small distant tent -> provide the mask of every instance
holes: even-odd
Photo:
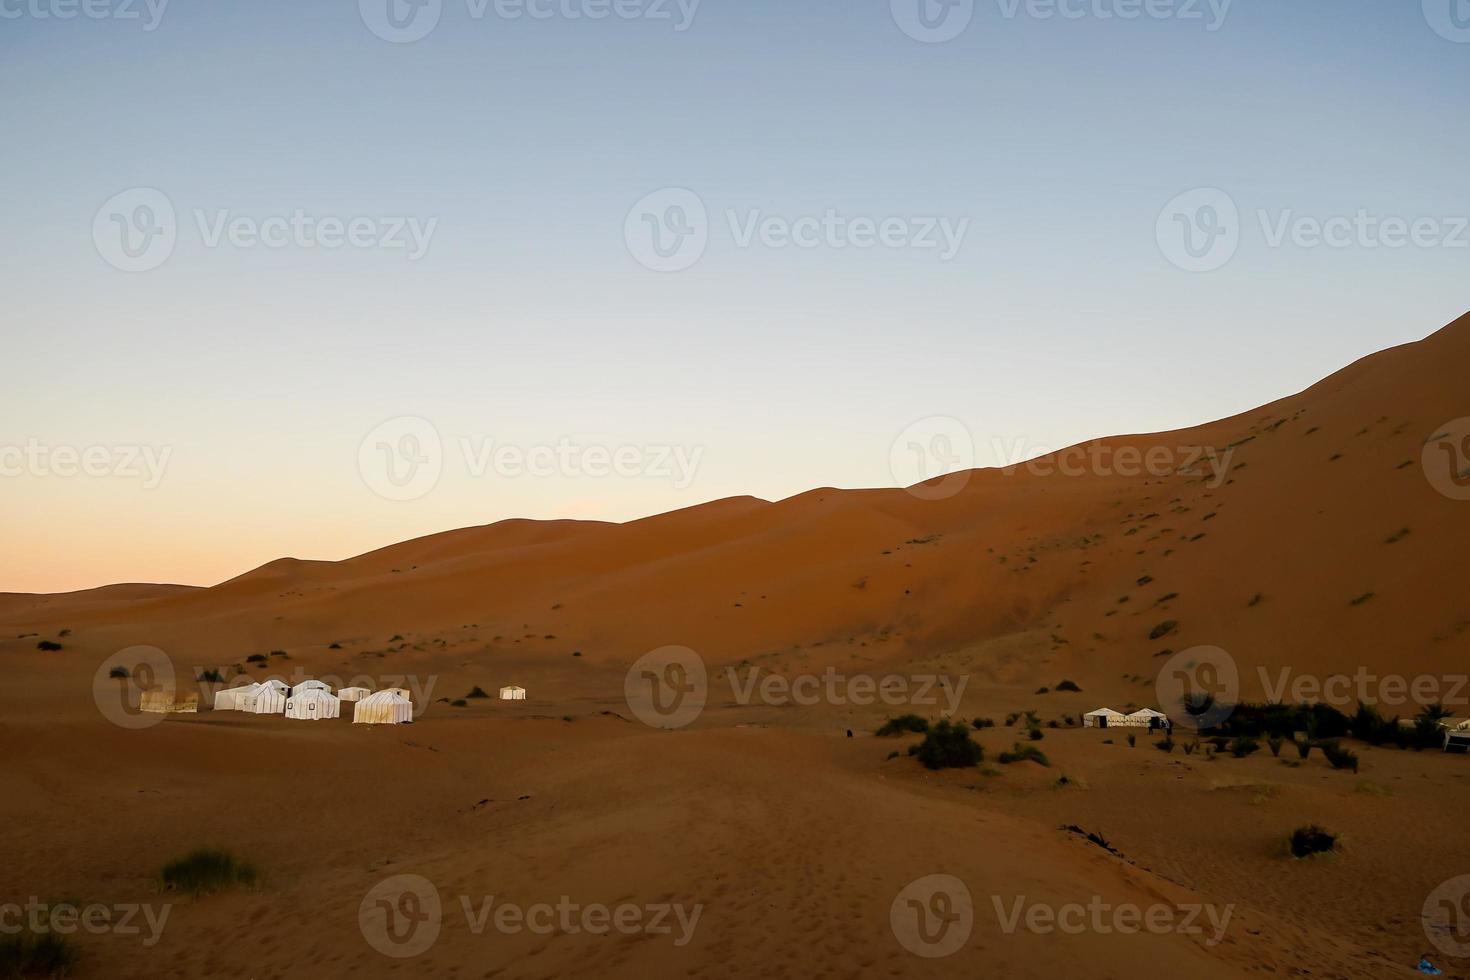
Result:
[[[171,713],[197,713],[199,697],[198,692],[186,695],[178,695],[171,689],[156,689],[142,692],[139,709],[144,712],[164,714]]]
[[[502,700],[526,700],[526,688],[515,685],[511,685],[500,688],[499,697]]]
[[[298,689],[285,703],[285,717],[299,720],[321,720],[340,717],[340,700],[325,690],[313,688],[302,691]]]
[[[293,695],[309,690],[321,690],[330,693],[330,686],[322,681],[313,679],[311,680],[306,680],[292,687],[291,691]]]
[[[287,698],[283,684],[279,688],[268,682],[259,685],[251,692],[238,699],[237,709],[246,713],[265,714],[280,714],[284,712]]]
[[[1119,727],[1127,716],[1113,709],[1107,708],[1101,708],[1083,715],[1083,726],[1100,728]]]
[[[413,709],[410,701],[393,690],[376,692],[358,701],[354,707],[353,722],[365,724],[392,724],[411,723],[413,719]]]
[[[372,693],[369,689],[361,687],[347,687],[339,689],[337,696],[341,702],[357,702],[368,696]]]
[[[1144,708],[1127,715],[1123,724],[1135,727],[1144,727],[1154,730],[1160,729],[1166,726],[1168,719],[1166,715],[1153,709]]]
[[[214,710],[239,710],[241,700],[246,696],[258,690],[261,685],[254,683],[247,685],[223,688],[215,693],[213,704]]]

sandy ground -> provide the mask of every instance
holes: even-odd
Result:
[[[629,524],[511,522],[436,535],[337,563],[281,560],[208,590],[127,585],[66,596],[0,596],[0,661],[11,681],[0,759],[3,901],[170,904],[161,938],[80,934],[80,977],[509,976],[1136,976],[1404,977],[1429,945],[1420,912],[1437,885],[1464,872],[1470,769],[1464,757],[1364,747],[1358,775],[1260,753],[1242,760],[1155,751],[1150,736],[1063,727],[1043,730],[1051,767],[995,761],[1020,735],[1002,725],[976,734],[988,756],[983,768],[930,773],[873,730],[901,706],[741,697],[746,677],[963,678],[913,711],[968,719],[1034,708],[1046,722],[1100,706],[1159,705],[1158,674],[1175,653],[1208,643],[1230,653],[1245,697],[1262,698],[1275,677],[1430,676],[1443,699],[1462,699],[1470,610],[1463,586],[1470,504],[1437,491],[1420,458],[1449,421],[1469,415],[1470,318],[1419,344],[1375,355],[1293,398],[1191,431],[1099,441],[1084,472],[974,471],[955,494],[819,490],[777,503],[738,498]],[[205,711],[134,731],[111,723],[98,705],[130,690],[105,678],[110,655],[137,643],[159,648],[186,682],[202,670],[411,687],[421,712],[415,725],[387,728]],[[666,643],[693,649],[711,673],[707,707],[687,728],[662,732],[642,723],[623,695],[630,663]],[[440,901],[435,940],[417,956],[397,959],[373,948],[373,889],[396,875],[422,875]],[[197,845],[225,846],[261,868],[256,887],[194,899],[159,890],[161,865]],[[1071,908],[1162,909],[1187,928],[1134,929],[1107,915],[1063,932],[1024,915]],[[1344,835],[1340,853],[1301,863],[1282,854],[1290,830],[1312,821]],[[539,932],[482,917],[488,907],[595,909]],[[452,699],[512,682],[531,689],[526,703]],[[598,906],[626,906],[642,925],[594,933]],[[1121,449],[1169,453],[1170,465],[1138,473]],[[968,892],[974,913],[948,921],[956,881]],[[1470,961],[1435,954],[1449,975],[1470,976]],[[1083,692],[1037,694],[1067,677]]]

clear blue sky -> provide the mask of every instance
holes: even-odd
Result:
[[[34,469],[0,478],[0,521],[12,543],[0,590],[51,590],[136,579],[209,583],[283,554],[334,559],[428,531],[515,516],[624,519],[741,492],[775,498],[816,486],[894,485],[891,444],[916,419],[952,416],[970,430],[976,465],[997,463],[995,445],[1055,448],[1093,436],[1181,427],[1246,409],[1299,389],[1372,350],[1419,338],[1470,308],[1470,248],[1273,245],[1257,217],[1442,219],[1470,215],[1469,39],[1417,0],[1237,0],[1224,16],[1113,18],[1130,0],[1067,0],[1083,16],[1042,18],[1008,0],[977,0],[969,26],[942,44],[906,35],[888,0],[703,0],[683,31],[677,2],[659,3],[672,17],[569,18],[600,0],[556,0],[549,18],[476,16],[468,0],[440,0],[437,22],[422,40],[394,44],[369,30],[375,2],[168,3],[152,30],[143,0],[136,20],[50,17],[69,0],[0,0],[3,323],[0,445],[169,447],[168,471],[156,488],[124,475],[70,478]],[[703,452],[693,479],[468,473],[458,440],[516,445],[686,446]],[[300,210],[313,218],[437,221],[422,258],[397,249],[211,246],[195,212],[259,220]],[[741,245],[726,212],[791,221],[831,211],[844,218],[969,221],[955,256],[917,248]],[[384,499],[359,470],[359,444],[376,425],[401,415],[430,419],[446,445],[440,482],[411,501]],[[650,272],[624,239],[633,204],[661,188],[688,188],[707,209],[707,249],[690,269]],[[156,269],[125,273],[108,262],[93,233],[103,203],[132,188],[157,188],[177,212],[176,245]],[[1194,188],[1222,189],[1241,214],[1234,258],[1203,274],[1174,265],[1156,233],[1166,204]],[[88,0],[114,15],[125,0]],[[617,0],[646,14],[655,0]]]

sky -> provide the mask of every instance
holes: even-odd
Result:
[[[0,240],[0,591],[62,591],[131,580],[211,585],[281,556],[336,560],[421,534],[515,517],[627,520],[741,493],[776,500],[815,487],[903,486],[950,468],[1006,464],[1094,437],[1193,426],[1291,394],[1372,351],[1422,338],[1470,309],[1470,126],[1470,0],[483,0],[252,0],[0,0],[0,209],[8,224]]]

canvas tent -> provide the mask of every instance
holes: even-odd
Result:
[[[246,713],[265,714],[280,714],[284,711],[287,698],[283,685],[276,687],[269,683],[263,683],[247,694],[237,700],[237,709]]]
[[[293,695],[309,690],[321,690],[330,693],[330,686],[322,681],[313,679],[311,680],[306,680],[292,687],[291,691]]]
[[[502,700],[526,700],[526,689],[516,685],[511,685],[500,688],[499,697]]]
[[[313,688],[302,691],[298,689],[285,703],[285,717],[300,720],[321,720],[340,717],[340,700],[327,691]]]
[[[372,693],[369,689],[361,687],[343,687],[337,692],[337,696],[341,702],[358,702]]]
[[[1168,721],[1167,716],[1161,712],[1152,709],[1144,708],[1125,716],[1123,724],[1127,726],[1148,728],[1152,730],[1165,727]]]
[[[213,703],[214,710],[239,710],[240,702],[243,698],[259,689],[260,685],[255,683],[246,685],[223,688],[215,693]]]
[[[172,689],[156,689],[142,692],[139,710],[149,713],[194,713],[198,711],[199,694],[177,695]]]
[[[1127,716],[1113,709],[1107,708],[1101,708],[1083,715],[1083,726],[1100,728],[1119,727]]]
[[[282,681],[276,678],[269,678],[258,683],[257,687],[269,687],[280,692],[284,695],[289,692],[289,687]]]
[[[353,722],[367,724],[393,724],[410,723],[413,719],[412,703],[407,699],[394,691],[380,691],[358,701],[354,709]]]

